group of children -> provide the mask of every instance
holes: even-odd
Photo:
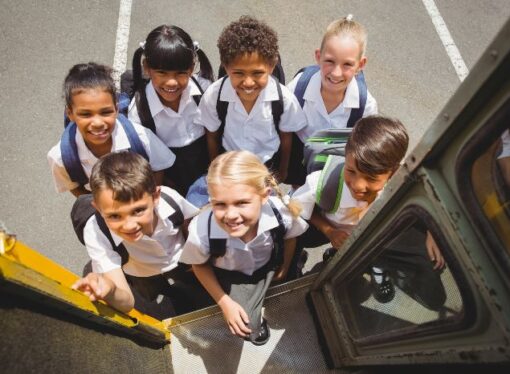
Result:
[[[330,24],[315,55],[317,66],[299,73],[287,87],[271,75],[279,60],[277,35],[268,25],[251,17],[243,16],[225,28],[218,40],[221,63],[227,75],[214,82],[211,64],[197,43],[181,28],[163,25],[153,30],[135,53],[133,65],[132,101],[126,109],[119,100],[109,68],[92,63],[75,65],[63,83],[68,123],[60,143],[50,150],[48,158],[58,192],[70,190],[77,198],[74,214],[92,201],[96,213],[87,218],[81,235],[92,262],[92,271],[73,286],[94,300],[103,300],[118,310],[126,312],[134,307],[158,318],[165,318],[213,303],[218,304],[232,333],[259,345],[268,341],[270,331],[261,311],[265,294],[270,282],[296,278],[298,261],[303,248],[325,242],[338,249],[398,167],[407,150],[408,138],[405,128],[399,121],[377,116],[377,104],[359,78],[365,65],[366,31],[350,15]],[[303,143],[315,130],[355,125],[347,144],[345,162],[342,173],[345,184],[336,212],[321,211],[315,203],[319,171],[306,176],[303,161]],[[184,198],[191,184],[204,173],[206,177],[210,204],[200,210]],[[294,185],[292,197],[283,193],[278,186],[283,182]]]

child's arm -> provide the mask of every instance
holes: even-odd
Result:
[[[445,266],[445,262],[444,258],[431,233],[427,229],[426,242],[426,246],[428,255],[431,261],[435,262],[434,269],[441,269]]]
[[[273,281],[281,281],[285,279],[287,275],[296,247],[296,238],[292,238],[284,240],[284,256],[283,263],[279,269],[277,269],[273,278]]]
[[[217,131],[213,132],[210,131],[206,129],[206,137],[209,156],[210,163],[211,162],[218,156],[219,152],[220,145],[219,142],[219,137]]]
[[[83,292],[92,301],[104,300],[107,304],[120,311],[126,313],[130,311],[134,306],[134,298],[121,268],[118,268],[102,274],[100,273],[90,273],[73,284],[72,288]]]
[[[287,178],[289,161],[291,151],[292,143],[292,133],[288,132],[284,132],[280,131],[280,155],[279,176],[279,181],[282,182]]]
[[[195,274],[200,282],[222,310],[225,319],[229,328],[232,333],[241,337],[245,337],[252,331],[246,326],[249,322],[248,316],[242,307],[225,293],[218,281],[211,267],[208,263],[203,264],[193,264],[192,267]]]
[[[86,194],[90,194],[91,192],[87,190],[84,186],[81,185],[75,188],[70,191],[75,197],[79,197],[81,195]]]
[[[328,238],[334,248],[339,249],[343,245],[344,241],[348,238],[349,234],[342,229],[336,228],[329,223],[320,213],[314,210],[310,219],[310,222],[321,232]]]

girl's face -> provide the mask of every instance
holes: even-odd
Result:
[[[92,150],[99,147],[112,144],[111,135],[114,129],[117,115],[117,108],[110,93],[102,88],[93,88],[84,90],[72,95],[72,106],[67,108],[67,114],[70,120],[76,123],[78,129],[87,145]]]
[[[149,76],[153,86],[161,101],[164,105],[173,109],[178,107],[182,93],[188,85],[189,80],[193,72],[193,66],[188,70],[178,71],[174,71],[154,69],[146,66],[147,75]]]
[[[250,103],[255,102],[261,91],[267,86],[270,74],[271,74],[275,66],[274,64],[270,64],[256,52],[251,53],[246,53],[235,58],[225,69],[231,81],[232,85],[240,99],[244,103]]]
[[[267,202],[269,195],[269,187],[262,195],[252,186],[244,184],[225,183],[223,184],[210,184],[209,190],[213,213],[216,220],[220,227],[228,233],[232,237],[239,238],[246,243],[254,239],[257,233],[259,219],[260,219],[262,205]]]
[[[322,90],[333,93],[340,92],[345,92],[348,85],[357,72],[361,70],[366,63],[366,57],[360,57],[361,53],[360,46],[358,42],[348,35],[336,35],[328,38],[324,44],[322,51],[317,49],[315,55],[316,59],[321,71]]]
[[[359,201],[365,201],[369,203],[373,202],[377,196],[378,193],[382,190],[392,174],[392,172],[374,175],[369,175],[362,172],[357,168],[354,158],[348,153],[346,156],[344,168],[344,180],[353,198]]]

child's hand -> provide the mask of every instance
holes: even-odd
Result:
[[[232,334],[242,337],[247,337],[251,330],[247,326],[249,319],[246,313],[242,307],[238,303],[233,300],[226,294],[218,303],[223,313],[228,326]]]
[[[430,260],[435,262],[434,269],[441,269],[445,266],[445,262],[444,258],[433,237],[429,230],[428,232],[427,230],[426,244],[427,252],[430,259]]]
[[[331,243],[334,248],[339,249],[343,244],[345,240],[349,237],[349,233],[348,233],[341,229],[332,227],[329,227],[324,233]]]
[[[73,284],[71,288],[75,290],[81,291],[88,296],[91,301],[103,300],[109,295],[113,292],[116,286],[109,278],[105,277],[101,274],[97,273],[89,273],[86,277],[82,278]]]
[[[277,282],[285,280],[286,277],[288,272],[288,266],[282,265],[281,267],[276,270],[272,280],[272,282]]]

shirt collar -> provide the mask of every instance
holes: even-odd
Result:
[[[345,97],[344,96],[343,106],[346,108],[359,108],[359,91],[357,82],[355,76],[354,76],[348,86],[346,90]]]
[[[308,101],[317,102],[321,101],[322,99],[320,92],[321,92],[321,83],[322,85],[320,70],[313,74],[312,76],[305,91],[303,98]]]

